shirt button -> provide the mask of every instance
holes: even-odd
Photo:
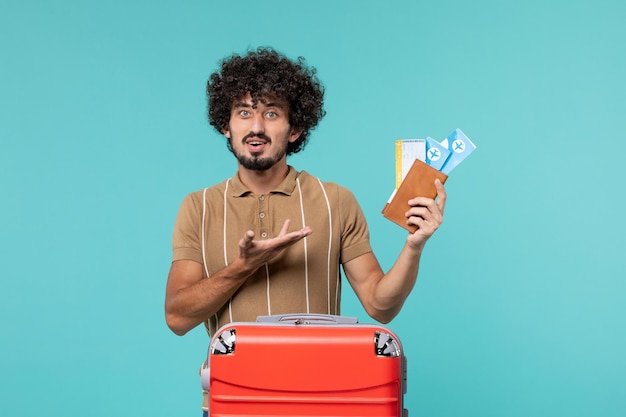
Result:
[[[261,235],[262,238],[266,238],[268,234],[266,233],[268,232],[262,232]]]
[[[259,197],[259,200],[262,201],[265,199],[265,195],[264,197],[263,195]]]
[[[265,213],[261,212],[259,215],[259,217],[263,219],[264,217],[265,219]]]

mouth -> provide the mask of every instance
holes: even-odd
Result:
[[[246,145],[250,151],[256,153],[262,151],[266,145],[268,145],[270,141],[269,140],[257,137],[250,137],[245,140]]]

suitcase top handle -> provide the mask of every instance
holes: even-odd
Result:
[[[358,323],[358,319],[355,317],[321,314],[312,314],[301,313],[297,314],[288,314],[280,315],[258,316],[257,318],[257,322],[266,323],[292,323],[296,325],[311,324],[354,324]]]
[[[324,326],[330,324],[329,329],[335,325],[346,324],[346,328],[351,327],[358,322],[356,318],[352,317],[318,314],[287,314],[283,315],[257,316],[257,323],[266,324],[291,324],[295,326],[320,324]],[[370,328],[374,350],[375,355],[381,357],[400,357],[402,353],[401,347],[399,342],[395,336],[381,328],[375,329]],[[229,327],[215,335],[209,349],[209,355],[230,355],[234,353],[236,348],[237,335],[237,331],[235,327]],[[315,329],[312,327],[307,330],[301,329],[306,332]],[[345,327],[335,327],[335,330],[340,330]],[[240,323],[246,328],[245,323]],[[287,328],[283,325],[283,330]],[[263,340],[267,341],[267,337]]]

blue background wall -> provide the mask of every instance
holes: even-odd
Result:
[[[379,214],[394,185],[394,139],[431,136],[440,139],[459,126],[477,143],[479,149],[451,174],[445,223],[428,245],[419,280],[402,313],[390,325],[401,337],[410,362],[407,405],[415,416],[623,416],[626,412],[626,295],[624,251],[624,151],[626,6],[620,1],[362,1],[271,2],[149,1],[1,1],[0,6],[0,277],[0,415],[11,416],[150,416],[199,415],[199,385],[196,373],[208,343],[201,328],[180,339],[168,331],[163,320],[164,287],[170,260],[170,234],[179,203],[185,194],[233,175],[236,167],[221,138],[205,121],[204,83],[221,57],[259,45],[272,45],[292,57],[305,56],[327,86],[327,114],[304,153],[292,158],[290,164],[353,189],[369,219],[374,248],[383,267],[390,267],[405,240],[404,232]],[[368,319],[350,291],[346,290],[343,313]]]

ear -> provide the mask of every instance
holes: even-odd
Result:
[[[228,125],[222,129],[222,132],[226,138],[230,139],[231,137],[231,135],[230,130]]]
[[[291,129],[291,132],[289,138],[289,142],[292,143],[296,141],[300,136],[302,132],[302,129],[300,128],[295,128],[295,127]]]

